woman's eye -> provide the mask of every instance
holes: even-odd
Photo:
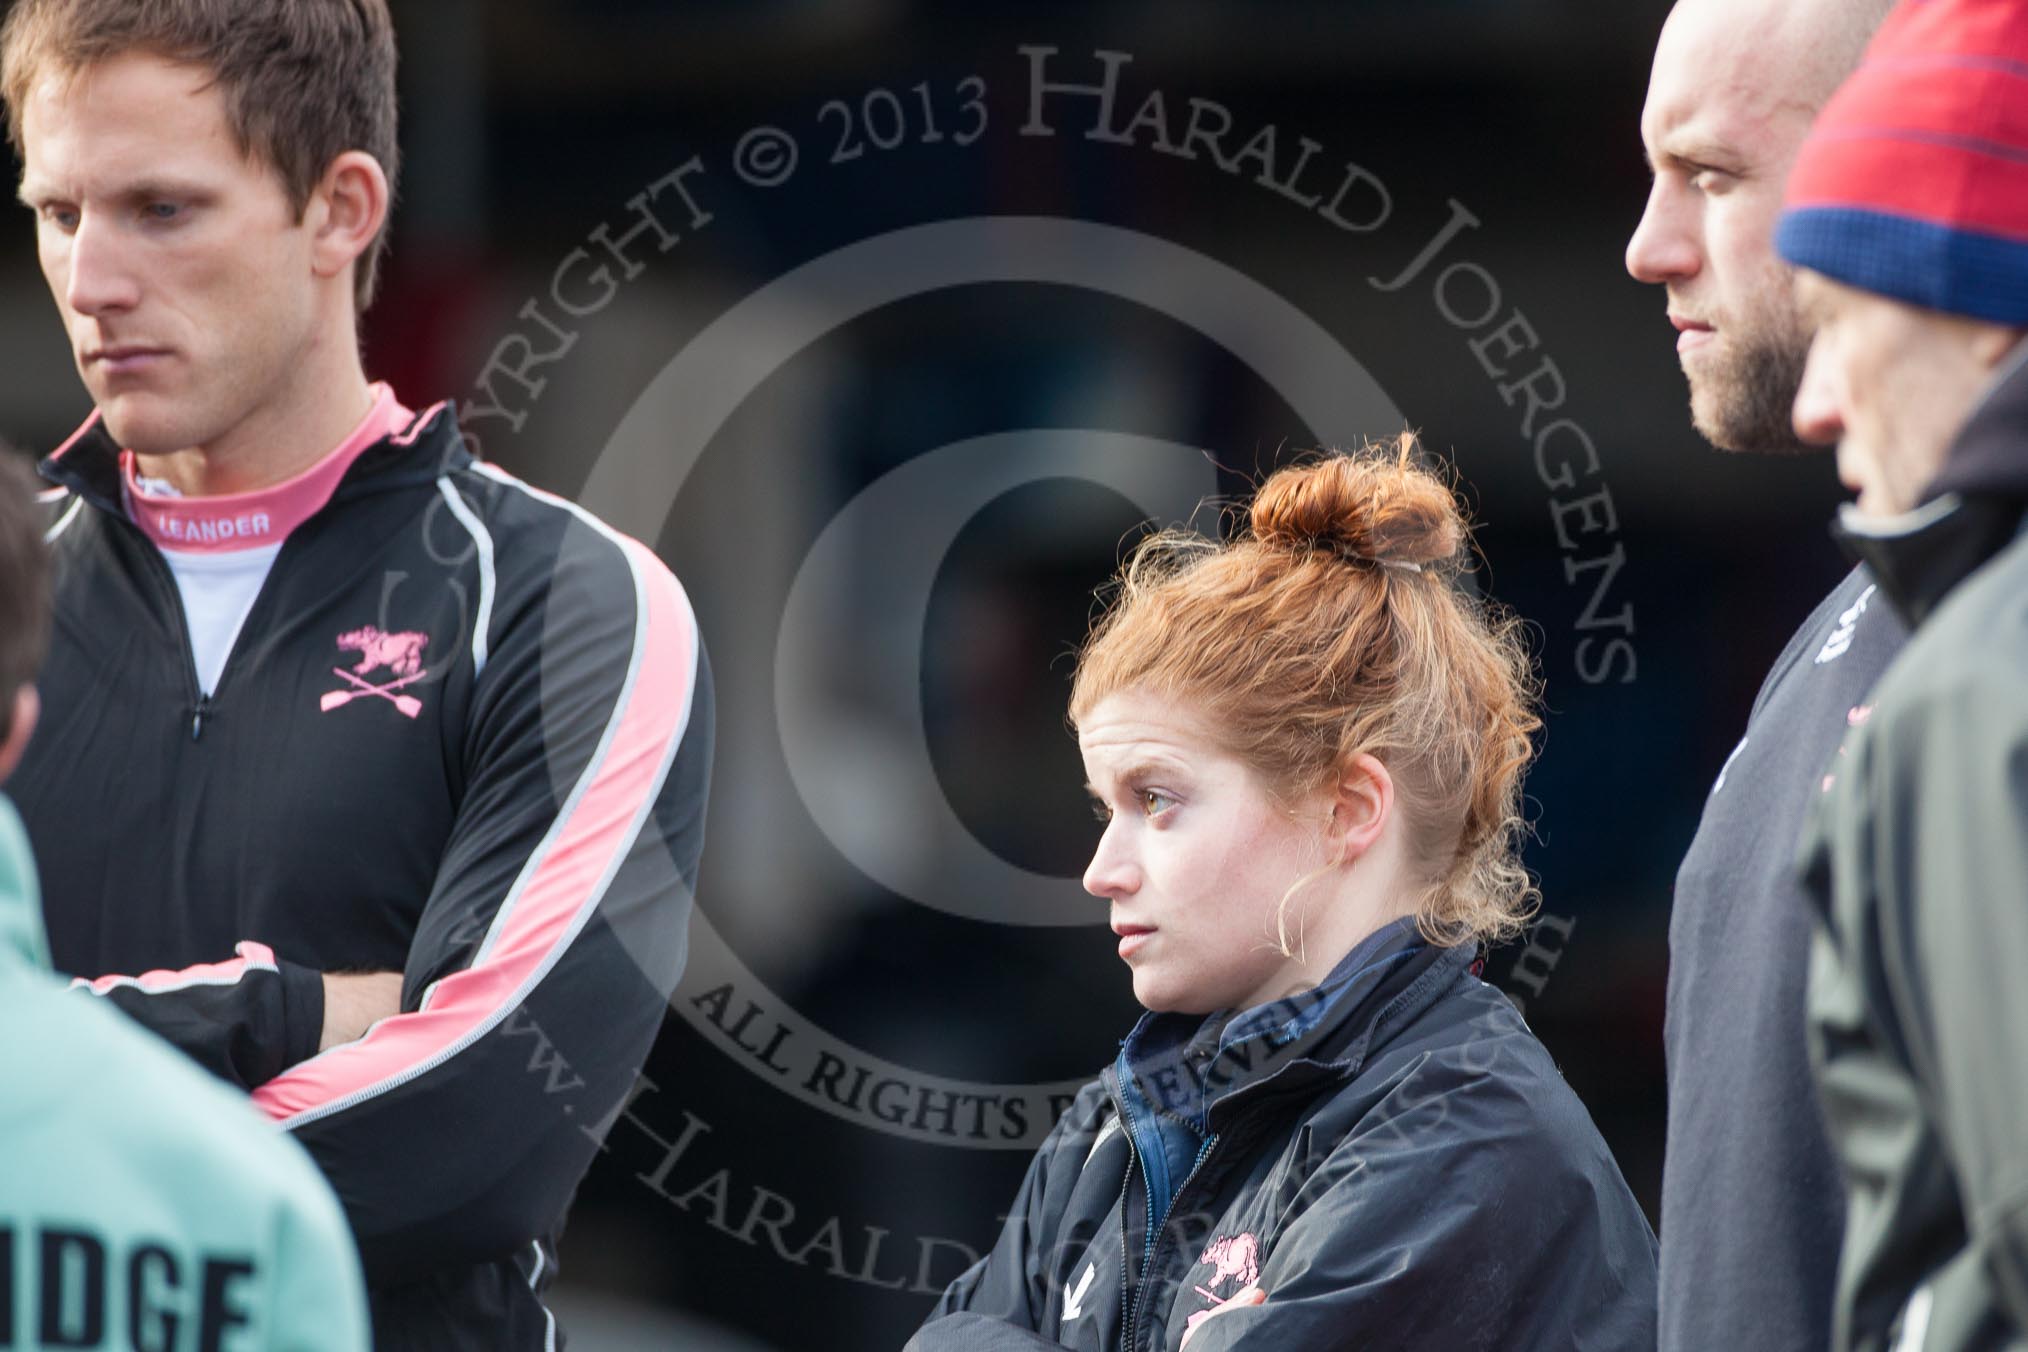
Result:
[[[177,204],[165,202],[155,202],[147,205],[144,209],[144,214],[151,220],[160,222],[174,219],[180,212],[180,208]]]
[[[1158,815],[1169,807],[1174,805],[1176,799],[1158,790],[1148,789],[1140,792],[1141,804],[1145,813],[1150,816]]]
[[[1704,169],[1693,175],[1691,181],[1693,186],[1706,195],[1716,195],[1722,193],[1731,187],[1736,180],[1734,175],[1718,169]]]

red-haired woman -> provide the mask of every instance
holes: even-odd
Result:
[[[1086,1088],[1038,1152],[993,1252],[953,1284],[909,1347],[919,1352],[1050,1347],[1217,1352],[1235,1348],[1646,1352],[1655,1342],[1655,1239],[1588,1115],[1512,1005],[1474,974],[1479,945],[1515,935],[1534,897],[1518,857],[1520,781],[1538,722],[1515,624],[1473,600],[1455,581],[1469,541],[1454,495],[1401,443],[1277,472],[1254,498],[1249,529],[1224,545],[1173,532],[1142,542],[1078,662],[1070,712],[1105,828],[1084,884],[1105,901],[1144,1016],[1102,1078]]]

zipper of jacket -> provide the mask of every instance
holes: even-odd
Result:
[[[211,711],[211,698],[203,691],[197,674],[188,618],[174,574],[154,544],[139,527],[123,517],[114,519],[143,547],[138,551],[146,557],[148,567],[169,598],[169,608],[174,620],[191,711],[191,741],[201,740],[204,719]]]
[[[241,664],[252,634],[259,633],[271,604],[282,555],[290,553],[293,540],[316,525],[316,517],[302,523],[283,540],[247,610],[219,674],[216,690],[204,692],[199,681],[187,610],[173,572],[153,541],[130,521],[123,522],[141,542],[159,578],[165,580],[180,634],[186,680],[192,699],[191,740],[201,740],[203,722],[218,706],[218,695]]]
[[[1122,1220],[1120,1233],[1121,1245],[1121,1323],[1124,1328],[1134,1291],[1133,1284],[1134,1271],[1127,1241],[1126,1205],[1135,1170],[1140,1168],[1137,1148],[1133,1141],[1131,1132],[1123,1130],[1134,1165],[1124,1172],[1119,1207]]]
[[[1148,1276],[1154,1272],[1154,1259],[1158,1254],[1160,1243],[1170,1230],[1166,1220],[1175,1216],[1192,1182],[1198,1177],[1214,1148],[1222,1138],[1220,1133],[1212,1133],[1205,1139],[1189,1172],[1171,1200],[1161,1233],[1151,1236],[1139,1287],[1135,1293],[1128,1316],[1126,1336],[1122,1347],[1129,1350],[1136,1347],[1140,1315],[1149,1287]]]
[[[1152,1250],[1154,1227],[1153,1191],[1139,1141],[1135,1134],[1135,1120],[1124,1094],[1115,1094],[1113,1105],[1122,1127],[1122,1133],[1128,1145],[1132,1165],[1123,1175],[1120,1203],[1121,1225],[1121,1315],[1124,1327],[1127,1314],[1138,1294],[1136,1287],[1137,1272],[1144,1272],[1147,1258]],[[1141,1175],[1144,1191],[1146,1237],[1140,1269],[1136,1267],[1127,1242],[1126,1204],[1130,1195],[1131,1183],[1136,1172]]]

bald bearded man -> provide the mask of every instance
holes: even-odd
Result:
[[[1864,569],[1856,570],[1803,622],[1763,684],[1745,732],[1712,788],[1699,829],[1679,874],[1671,923],[1666,1031],[1669,1095],[1662,1206],[1659,1345],[1663,1352],[1817,1352],[1827,1346],[1844,1213],[1842,1183],[1811,1082],[1804,1015],[1812,913],[1792,870],[1806,809],[1848,720],[1906,636]],[[1627,268],[1637,279],[1665,286],[1697,430],[1722,450],[1768,453],[1800,452],[1790,415],[1811,338],[1791,299],[1791,274],[1772,249],[1784,181],[1815,113],[1855,63],[1887,0],[1679,0],[1659,40],[1641,131],[1655,179],[1645,212],[1627,250]]]

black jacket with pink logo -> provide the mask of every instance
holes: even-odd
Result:
[[[1105,1352],[1175,1352],[1188,1334],[1190,1352],[1388,1349],[1392,1352],[1651,1352],[1656,1337],[1656,1252],[1653,1234],[1589,1117],[1510,1002],[1472,974],[1472,952],[1419,945],[1406,927],[1390,927],[1360,946],[1319,989],[1238,1016],[1149,1016],[1128,1041],[1116,1066],[1082,1091],[1035,1157],[994,1250],[948,1289],[908,1352],[1007,1352],[1061,1346]],[[1267,1292],[1265,1304],[1206,1314],[1252,1285]]]
[[[636,1077],[680,970],[702,836],[712,729],[712,694],[694,617],[680,586],[647,548],[470,456],[443,404],[357,455],[324,505],[287,535],[212,694],[201,696],[178,590],[158,547],[129,519],[116,446],[94,423],[48,461],[57,570],[54,645],[40,681],[44,720],[11,787],[42,872],[54,962],[251,1096],[314,1155],[343,1201],[367,1265],[380,1350],[553,1347],[555,1325],[540,1300],[555,1271],[553,1238],[604,1129]],[[402,971],[402,1013],[321,1055],[322,972]]]

